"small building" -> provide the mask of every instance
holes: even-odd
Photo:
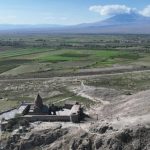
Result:
[[[75,101],[66,101],[65,104],[65,108],[70,109],[74,106],[72,105],[75,105],[79,103]]]
[[[30,105],[29,104],[25,104],[23,103],[18,109],[18,114],[22,114],[25,115],[29,112],[30,108]]]
[[[75,123],[78,123],[80,120],[81,106],[78,104],[76,104],[72,106],[70,116],[70,120]]]

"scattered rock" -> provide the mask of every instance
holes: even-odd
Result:
[[[95,144],[96,149],[98,149],[102,146],[103,142],[101,137],[97,137],[94,144]]]
[[[128,130],[130,129],[124,129],[126,130],[122,130],[124,131],[122,132],[119,134],[118,134],[117,138],[123,142],[126,143],[130,142],[132,140],[132,136],[130,135],[132,131]]]
[[[107,132],[107,130],[113,130],[113,127],[108,124],[109,123],[106,123],[102,124],[97,124],[91,127],[90,130],[92,132],[103,134]]]

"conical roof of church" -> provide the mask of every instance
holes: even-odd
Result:
[[[38,94],[34,102],[35,106],[40,107],[38,108],[42,108],[43,104],[43,101],[40,95],[41,94]]]

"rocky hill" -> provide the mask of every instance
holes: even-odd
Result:
[[[41,122],[30,123],[30,127],[26,128],[26,132],[18,133],[20,132],[14,131],[12,134],[3,144],[5,150],[13,149],[16,150],[36,150],[40,149],[49,150],[59,150],[63,149],[68,150],[91,150],[95,149],[102,150],[106,149],[107,150],[149,150],[150,148],[150,89],[136,94],[127,96],[123,95],[115,97],[113,97],[106,102],[96,106],[86,112],[90,114],[90,118],[87,118],[79,124],[67,123]],[[94,90],[90,87],[91,88],[85,88],[82,92],[86,95],[92,96],[90,89]],[[96,113],[98,116],[98,121],[95,117]]]

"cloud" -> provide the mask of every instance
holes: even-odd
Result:
[[[150,17],[150,5],[149,5],[146,7],[141,11],[139,11],[140,14],[147,17]]]
[[[130,13],[136,10],[134,9],[136,8],[132,8],[125,6],[127,5],[96,5],[92,6],[88,9],[91,11],[98,13],[102,16],[106,16],[115,15],[119,14]]]

